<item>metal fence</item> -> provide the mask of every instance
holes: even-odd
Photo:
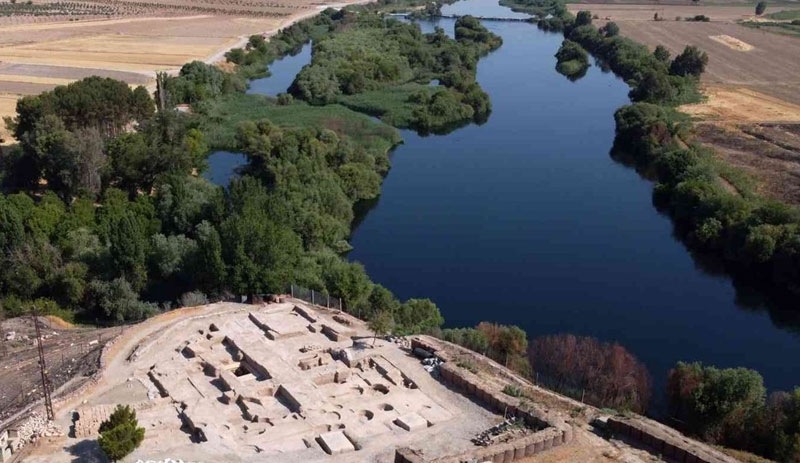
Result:
[[[72,337],[69,332],[62,332],[57,336],[49,335],[44,347],[47,372],[51,393],[55,393],[72,378],[89,373],[97,369],[103,346],[124,331],[125,326],[96,332],[84,337],[76,330],[76,336]],[[14,352],[9,348],[4,356],[0,357],[0,363],[4,367],[0,390],[0,422],[4,421],[29,405],[42,399],[43,393],[39,373],[39,365],[38,356],[32,354],[32,348],[28,348],[21,352]],[[28,346],[35,341],[35,337],[24,341]]]
[[[312,304],[337,310],[344,310],[344,302],[342,299],[331,296],[328,293],[317,291],[292,284],[289,289],[291,296],[298,299],[308,302]]]

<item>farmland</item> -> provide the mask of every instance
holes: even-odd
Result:
[[[800,191],[797,187],[800,176],[800,60],[800,38],[785,34],[771,33],[766,25],[793,18],[798,7],[794,4],[770,5],[767,15],[755,17],[753,5],[733,2],[703,2],[697,4],[662,2],[655,4],[633,4],[625,2],[569,4],[570,12],[588,8],[600,21],[614,21],[619,25],[621,34],[653,48],[663,44],[674,57],[687,45],[694,45],[708,53],[709,61],[701,82],[705,99],[702,103],[685,106],[680,109],[696,119],[696,140],[712,148],[720,159],[747,172],[756,182],[756,191],[769,197],[800,205]],[[684,19],[702,14],[710,18],[710,22],[692,22]],[[656,13],[661,20],[654,21]]]
[[[147,85],[152,83],[156,71],[175,71],[187,62],[194,60],[219,61],[226,50],[243,44],[245,39],[252,34],[271,33],[332,3],[307,0],[287,0],[280,2],[258,2],[247,0],[212,0],[197,2],[182,0],[163,0],[159,2],[102,0],[98,2],[37,2],[32,5],[0,3],[0,117],[13,115],[16,98],[23,95],[31,95],[92,75],[116,78],[133,85]],[[0,127],[0,138],[9,141],[4,127]]]

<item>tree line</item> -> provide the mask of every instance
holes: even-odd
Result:
[[[196,61],[185,65],[177,77],[159,76],[159,110],[144,88],[130,89],[126,83],[92,77],[18,102],[16,117],[8,121],[19,143],[3,150],[0,174],[3,193],[0,197],[0,302],[5,312],[12,316],[27,313],[34,304],[42,311],[80,320],[122,322],[138,320],[176,305],[196,304],[237,294],[281,293],[292,282],[343,298],[347,310],[366,318],[388,313],[397,332],[417,332],[437,328],[444,322],[437,307],[428,299],[397,300],[388,290],[371,282],[361,265],[343,260],[355,202],[376,197],[389,165],[385,144],[351,136],[348,125],[335,131],[319,127],[282,128],[266,120],[245,121],[237,130],[236,148],[247,155],[249,161],[241,176],[224,189],[201,177],[210,148],[202,129],[209,124],[202,112],[188,115],[173,109],[176,104],[202,105],[232,92],[242,92],[242,73],[230,74]],[[243,67],[258,66],[280,53],[289,53],[319,30],[329,31],[335,14],[330,12],[286,29],[268,42],[259,37],[250,38]]]

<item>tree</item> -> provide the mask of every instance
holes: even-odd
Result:
[[[670,67],[670,75],[686,76],[690,75],[695,77],[699,77],[703,73],[708,62],[708,55],[694,46],[687,46],[681,54],[674,59]]]
[[[670,77],[664,73],[650,69],[645,71],[641,79],[629,93],[630,98],[635,101],[641,101],[658,104],[668,102],[675,98],[676,92],[670,80]]]
[[[766,393],[762,377],[755,371],[743,368],[720,369],[696,363],[687,363],[679,362],[669,373],[666,391],[670,411],[673,416],[685,424],[686,431],[702,437],[709,442],[724,444],[739,441],[747,431],[747,425],[753,413],[764,405]]]
[[[438,308],[433,302],[428,299],[410,299],[398,307],[395,317],[398,327],[404,333],[425,333],[439,328],[445,322]]]
[[[670,59],[670,54],[667,48],[662,45],[657,45],[653,53],[654,57],[658,60],[663,63],[668,63]]]
[[[602,28],[605,35],[607,37],[613,37],[618,35],[620,31],[619,26],[614,22],[609,22]]]
[[[149,245],[146,233],[134,212],[125,213],[112,229],[110,237],[110,252],[119,273],[123,277],[137,290],[143,288],[146,282],[146,257],[149,252]]]
[[[755,14],[760,16],[764,13],[767,7],[767,2],[765,1],[761,1],[759,2],[758,2],[755,8]]]
[[[93,280],[89,285],[89,294],[90,306],[94,308],[97,313],[113,321],[119,322],[137,320],[141,320],[155,313],[157,306],[139,300],[137,295],[126,279],[118,278],[110,282],[99,280]]]
[[[590,25],[592,22],[592,16],[590,11],[582,10],[577,13],[575,21],[575,27],[578,27],[586,25]]]
[[[222,256],[222,246],[219,234],[212,224],[206,221],[202,221],[196,226],[197,246],[197,252],[193,275],[196,284],[205,292],[209,294],[218,294],[224,286],[226,277],[226,272],[225,263]]]
[[[530,366],[526,357],[528,346],[527,336],[524,330],[514,325],[503,325],[486,322],[482,322],[475,328],[446,329],[441,331],[441,337],[446,340],[457,344],[482,354],[504,365],[513,370],[526,375],[530,373]]]
[[[98,442],[101,449],[110,460],[115,462],[120,460],[129,454],[139,446],[143,440],[145,431],[144,428],[139,427],[135,411],[128,406],[124,406],[118,405],[107,421],[101,422],[100,431],[100,435]]]
[[[394,319],[392,313],[386,310],[382,310],[377,312],[369,319],[368,324],[369,328],[374,332],[373,341],[373,346],[378,336],[388,335],[392,331],[394,324]]]
[[[632,410],[643,413],[647,408],[650,396],[650,377],[645,366],[621,345],[614,343],[604,343],[594,338],[565,334],[539,337],[533,341],[529,354],[531,366],[543,382],[556,389],[582,392],[586,401],[597,406]]]

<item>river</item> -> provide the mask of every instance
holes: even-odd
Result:
[[[485,26],[505,39],[502,47],[480,61],[477,79],[492,99],[493,111],[487,123],[467,126],[444,136],[421,137],[407,130],[402,133],[405,142],[392,153],[392,168],[383,185],[381,197],[359,221],[353,233],[350,259],[364,264],[371,278],[394,292],[399,298],[428,297],[440,307],[449,327],[472,326],[483,320],[522,326],[530,337],[568,332],[621,343],[647,365],[654,379],[656,407],[660,404],[667,371],[677,360],[698,361],[723,367],[742,366],[759,370],[770,389],[790,389],[798,383],[795,372],[800,371],[800,336],[795,325],[777,321],[781,312],[767,307],[758,293],[736,289],[726,273],[709,271],[674,236],[671,221],[656,211],[651,202],[652,184],[608,156],[614,135],[613,111],[628,102],[626,84],[593,65],[582,79],[572,82],[555,72],[555,53],[563,38],[560,34],[544,33],[528,23],[485,21]],[[444,13],[509,16],[510,10],[496,5],[495,0],[465,0],[444,8]],[[284,91],[299,68],[295,59],[284,74],[279,61],[271,66],[272,79],[280,78],[276,92]],[[442,19],[436,23],[452,34],[453,21]],[[432,24],[424,21],[423,29],[432,30]]]

